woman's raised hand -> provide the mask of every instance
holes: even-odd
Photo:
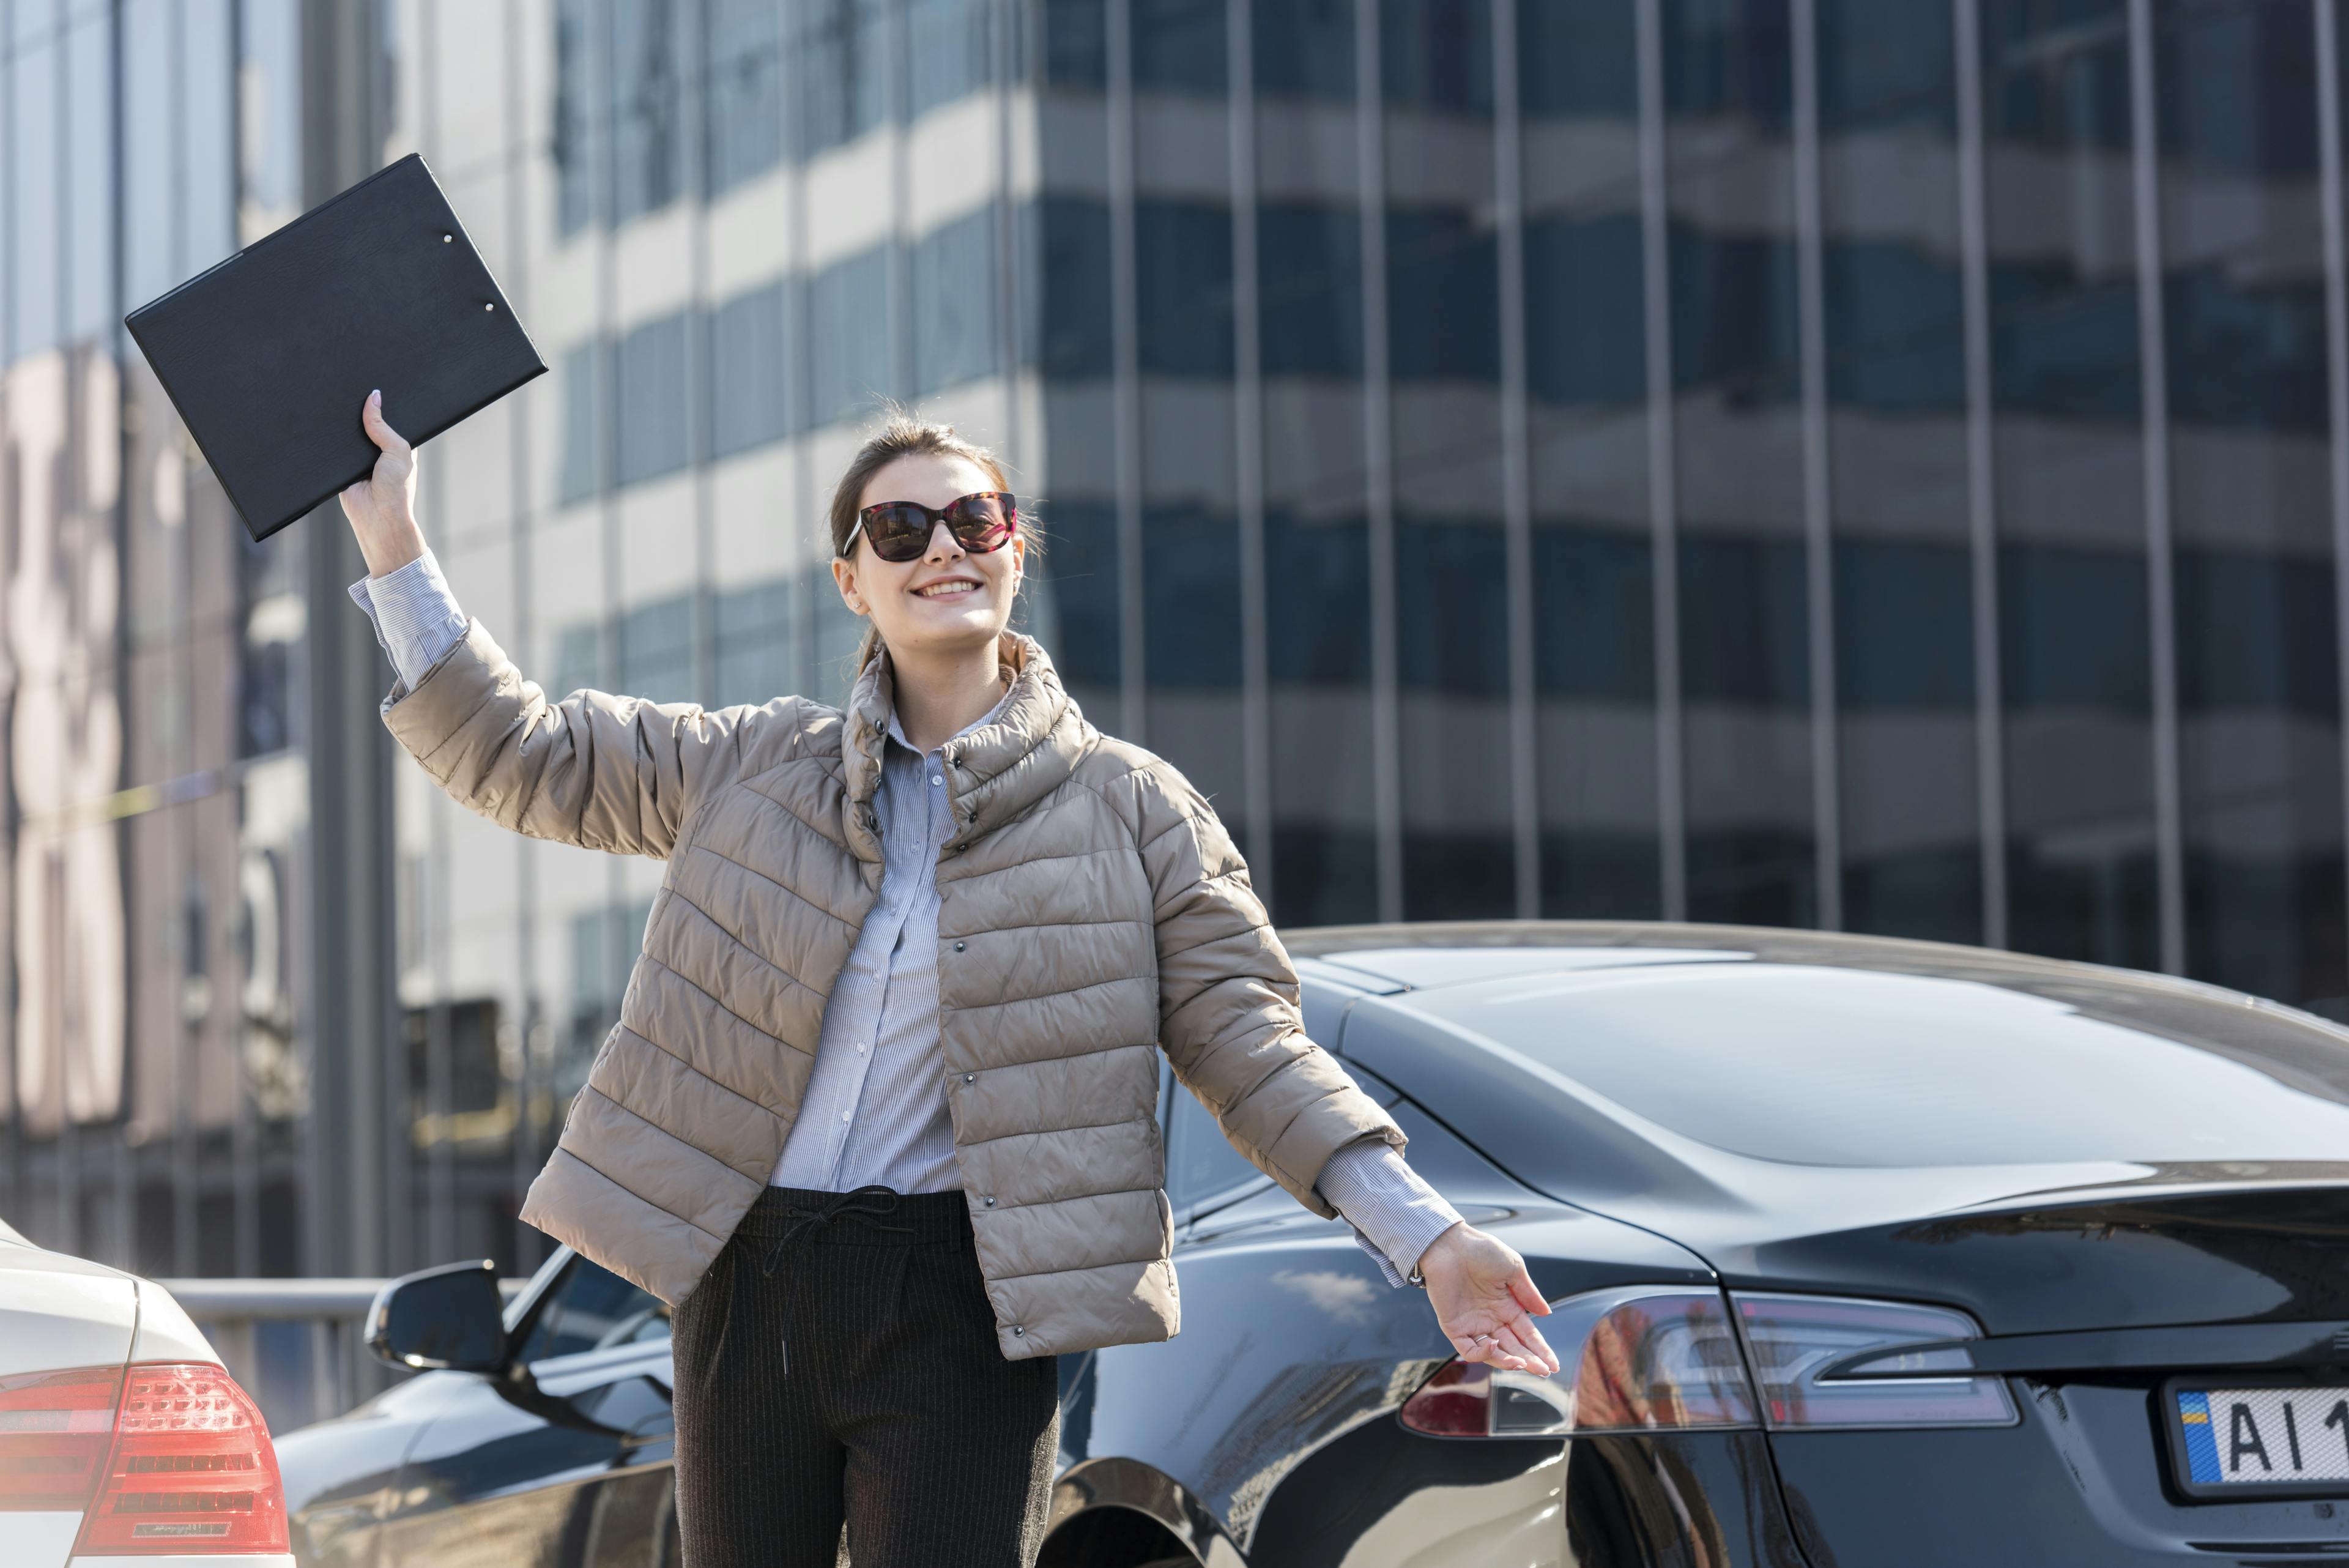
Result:
[[[1463,1222],[1456,1222],[1425,1249],[1418,1265],[1438,1322],[1462,1360],[1485,1363],[1496,1368],[1546,1375],[1557,1371],[1559,1361],[1532,1321],[1533,1314],[1547,1315],[1551,1309],[1527,1272],[1520,1254],[1499,1239]]]
[[[380,451],[371,475],[341,490],[339,499],[364,556],[371,576],[380,576],[421,556],[426,546],[414,516],[416,466],[412,447],[385,421],[380,389],[371,391],[361,409],[362,428]]]

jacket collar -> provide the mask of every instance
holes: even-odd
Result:
[[[999,638],[999,659],[1012,671],[1012,685],[988,721],[958,735],[945,744],[949,795],[957,830],[957,847],[1009,820],[1066,780],[1075,768],[1080,715],[1040,644],[1026,634],[1006,629]],[[894,712],[893,670],[885,646],[861,670],[848,701],[843,732],[844,829],[854,853],[866,860],[882,860],[871,805],[881,774],[882,753]]]

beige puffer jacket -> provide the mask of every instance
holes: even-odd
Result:
[[[1087,723],[1034,639],[1007,631],[999,649],[1017,678],[999,716],[947,748],[955,836],[940,855],[937,966],[947,1098],[981,1266],[1007,1359],[1170,1338],[1180,1318],[1157,1105],[1159,1048],[1243,1155],[1318,1216],[1336,1217],[1313,1185],[1330,1153],[1366,1134],[1402,1149],[1405,1134],[1301,1028],[1295,974],[1234,846],[1207,802],[1172,764]],[[673,1304],[693,1290],[771,1173],[807,1086],[827,996],[878,893],[884,861],[873,804],[892,696],[885,652],[864,666],[845,712],[802,697],[719,710],[582,691],[551,703],[476,620],[411,691],[395,681],[385,722],[446,792],[480,815],[533,837],[668,861],[619,1013],[521,1218]]]

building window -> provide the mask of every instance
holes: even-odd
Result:
[[[648,322],[628,332],[618,343],[615,383],[617,398],[617,483],[625,485],[683,468],[688,460],[688,417],[686,369],[686,317],[679,313]]]
[[[624,611],[619,621],[620,691],[659,702],[688,701],[692,688],[691,596],[677,595]]]
[[[723,457],[783,438],[792,429],[789,388],[792,345],[789,329],[789,283],[780,280],[728,300],[711,314],[709,337],[710,378],[710,421],[712,457]]]
[[[915,244],[911,257],[916,394],[924,394],[992,373],[996,368],[994,210],[990,205],[939,228]]]
[[[680,13],[674,0],[611,0],[613,54],[611,120],[614,139],[613,180],[613,222],[616,224],[663,207],[681,194],[685,182],[685,142],[681,119]]]
[[[563,391],[563,441],[558,488],[558,502],[567,504],[593,496],[600,487],[600,441],[595,402],[595,364],[600,340],[591,340],[565,350],[562,358]]]
[[[1225,38],[1226,0],[1132,0],[1131,16],[1133,86],[1139,90],[1219,97],[1226,91],[1227,50]]]
[[[1071,198],[1045,197],[1022,210],[1019,234],[1026,291],[1022,314],[1025,360],[1050,377],[1106,377],[1112,372],[1112,358],[1109,213],[1104,203]]]
[[[812,155],[854,140],[880,123],[885,112],[889,57],[886,0],[804,0],[800,14],[799,62],[805,153]]]
[[[985,86],[990,77],[990,40],[988,0],[907,0],[907,34],[910,41],[909,77],[909,119]]]
[[[1135,204],[1136,289],[1142,369],[1147,373],[1228,377],[1234,373],[1231,215],[1227,207],[1188,202],[1141,201]]]
[[[782,155],[781,37],[780,8],[770,0],[707,0],[705,45],[707,75],[704,104],[708,193],[712,199],[778,164]]]
[[[1043,76],[1047,86],[1103,92],[1106,85],[1106,47],[1104,6],[1097,0],[1041,0]]]
[[[887,249],[885,244],[847,259],[816,274],[810,283],[811,425],[821,425],[861,414],[889,390],[891,358],[889,333]]]
[[[1362,365],[1362,310],[1360,213],[1346,206],[1267,203],[1258,212],[1258,265],[1260,350],[1263,374],[1360,377]]]
[[[1253,66],[1257,93],[1350,104],[1354,98],[1353,0],[1287,0],[1286,4],[1252,5]]]
[[[719,590],[715,597],[716,706],[759,705],[792,691],[792,627],[791,578],[779,577]],[[819,583],[819,592],[830,584]]]
[[[588,120],[589,84],[588,20],[590,0],[557,0],[555,10],[554,65],[555,74],[553,108],[552,152],[556,172],[557,231],[565,238],[588,223],[593,215],[592,172]]]

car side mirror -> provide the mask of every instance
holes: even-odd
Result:
[[[495,1371],[505,1363],[507,1350],[502,1303],[493,1260],[477,1260],[419,1271],[396,1279],[375,1296],[367,1320],[366,1339],[369,1349],[381,1359],[400,1368]]]

